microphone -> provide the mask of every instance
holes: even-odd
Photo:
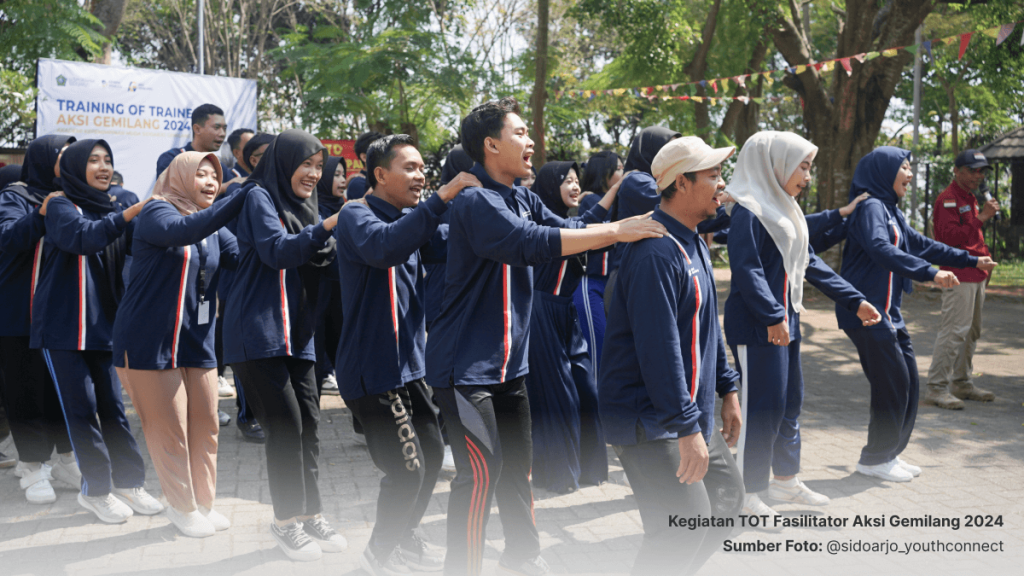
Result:
[[[985,202],[991,201],[993,198],[992,194],[991,194],[987,185],[983,185],[979,191],[983,194]],[[991,220],[994,222],[998,222],[1001,218],[1001,214],[998,209],[995,214]]]

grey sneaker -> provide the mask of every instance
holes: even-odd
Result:
[[[389,556],[382,561],[376,557],[368,546],[360,557],[359,564],[365,571],[374,576],[398,576],[412,572],[403,557],[398,548],[395,548]]]
[[[51,473],[53,479],[64,483],[71,487],[80,490],[81,488],[82,476],[73,452],[65,455],[59,455],[53,461]]]
[[[270,524],[271,533],[277,543],[289,558],[296,561],[316,561],[322,557],[322,551],[319,545],[310,538],[303,529],[302,523],[297,521],[283,527],[278,527],[274,521]]]
[[[543,576],[550,573],[550,568],[547,563],[540,555],[530,559],[516,562],[510,561],[503,555],[499,560],[497,573],[512,574],[524,576]]]
[[[113,488],[112,494],[133,509],[137,513],[145,515],[154,515],[159,513],[164,510],[164,506],[154,498],[142,487],[134,488]]]
[[[92,497],[79,493],[77,498],[80,505],[93,513],[102,521],[106,523],[120,523],[124,522],[133,515],[132,509],[109,493],[105,495],[101,496]]]
[[[434,545],[427,542],[415,533],[408,538],[399,543],[399,549],[403,558],[409,567],[414,570],[428,572],[442,571],[444,567],[445,549]]]
[[[336,532],[323,517],[319,514],[310,519],[302,521],[304,531],[318,544],[323,552],[342,552],[347,549],[348,544],[345,538]]]

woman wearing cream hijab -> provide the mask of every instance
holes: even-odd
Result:
[[[211,208],[222,179],[221,165],[213,154],[188,151],[177,156],[155,184],[153,196],[156,201],[149,202],[137,218],[133,239],[133,263],[126,293],[118,311],[113,331],[113,357],[117,373],[139,414],[152,460],[168,503],[167,516],[185,536],[204,537],[229,527],[231,523],[213,509],[216,490],[216,458],[218,438],[216,357],[214,351],[216,272],[220,266],[233,267],[238,255],[237,245],[216,232],[241,211],[246,195],[243,191]]]
[[[796,200],[810,182],[810,169],[818,148],[795,133],[766,131],[753,135],[741,149],[728,191],[738,204],[733,211],[728,241],[732,283],[730,295],[725,305],[724,331],[742,375],[741,398],[743,429],[739,442],[737,460],[747,492],[744,514],[771,515],[778,514],[762,502],[758,493],[768,488],[771,499],[813,505],[827,505],[829,498],[810,489],[796,477],[800,466],[800,437],[798,420],[803,398],[803,383],[800,358],[799,313],[803,311],[803,283],[805,279],[842,306],[856,313],[866,325],[877,323],[881,317],[865,297],[820,260],[809,246],[807,222]],[[769,472],[776,476],[769,485]]]

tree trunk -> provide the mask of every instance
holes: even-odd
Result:
[[[127,0],[93,0],[91,9],[91,13],[105,25],[102,33],[104,37],[111,39],[116,33],[125,14]],[[103,53],[95,58],[96,63],[109,65],[111,62],[111,56],[112,44],[108,42],[103,44]]]
[[[707,57],[710,50],[717,22],[717,17],[723,0],[715,0],[710,8],[702,32],[701,43],[693,58],[684,70],[693,82],[699,82],[703,80],[707,69]],[[712,139],[709,106],[706,102],[694,103],[696,134],[708,142]],[[705,87],[697,85],[697,96],[704,97],[708,95]]]
[[[742,121],[746,123],[750,105],[755,107],[757,103],[749,102],[745,104],[741,101],[732,101],[729,106],[720,126],[719,132],[731,138],[738,147],[742,146],[749,134],[745,134],[742,139],[738,137],[740,131],[738,127]],[[767,40],[762,36],[755,45],[745,73],[753,73],[758,71],[767,54]],[[749,90],[737,84],[733,96],[750,96]],[[763,76],[757,76],[758,80],[763,80]],[[746,133],[746,125],[742,131]]]
[[[790,0],[790,15],[778,14],[772,32],[774,43],[791,67],[808,65],[802,74],[788,74],[783,82],[799,95],[803,103],[805,122],[810,138],[820,149],[817,156],[819,208],[834,208],[845,203],[854,168],[861,157],[872,150],[890,101],[903,69],[913,56],[904,51],[891,58],[882,56],[862,63],[851,59],[852,75],[848,76],[839,62],[835,64],[830,90],[826,87],[819,70],[814,67],[800,24],[799,9],[795,0]],[[934,0],[905,0],[886,5],[886,13],[875,23],[880,11],[879,4],[874,0],[848,0],[845,7],[847,18],[838,39],[837,54],[840,58],[890,47],[911,44],[915,30],[933,8]]]
[[[546,96],[549,16],[549,0],[538,0],[537,36],[535,82],[532,103],[534,142],[535,142],[533,162],[534,167],[539,170],[546,161],[544,114]]]

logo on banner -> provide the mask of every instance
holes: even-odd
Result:
[[[130,82],[127,90],[130,92],[134,92],[137,90],[138,86],[136,82]]]
[[[56,76],[56,81],[57,85],[62,87],[65,86],[67,80],[65,76],[61,75]]]

